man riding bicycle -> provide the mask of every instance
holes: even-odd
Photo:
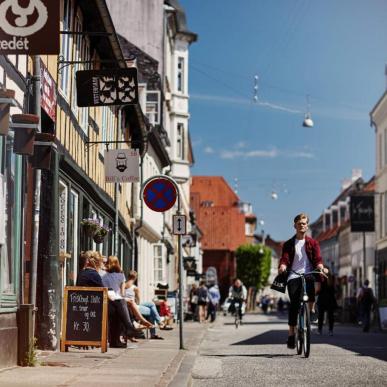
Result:
[[[323,270],[324,268],[320,251],[319,243],[306,235],[308,228],[309,217],[305,214],[301,213],[294,218],[294,227],[296,230],[296,235],[284,243],[281,258],[279,264],[279,273],[284,273],[289,269],[297,273],[301,274],[310,272],[314,270]],[[303,291],[301,278],[296,273],[290,273],[287,278],[287,284],[290,301],[288,324],[289,324],[289,330],[287,344],[288,348],[295,348],[295,328],[297,324],[297,316],[300,303],[300,298]],[[311,320],[316,321],[317,317],[314,309],[315,299],[314,277],[309,275],[306,279],[306,288],[309,299],[309,308],[311,312]]]
[[[240,279],[236,278],[235,278],[232,285],[229,290],[229,298],[231,299],[231,303],[229,309],[230,312],[240,313],[239,314],[240,321],[242,321],[242,307],[245,302],[246,304],[247,298],[247,290]],[[238,311],[235,310],[235,304],[238,304]]]

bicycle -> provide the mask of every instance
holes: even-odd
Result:
[[[242,305],[240,301],[238,300],[233,303],[234,305],[234,318],[235,316],[234,322],[236,329],[242,324],[242,321],[240,316],[241,312]]]
[[[308,302],[309,298],[307,294],[306,287],[306,282],[305,277],[309,275],[316,274],[321,274],[327,277],[323,271],[316,270],[306,273],[298,273],[292,270],[288,270],[297,275],[301,278],[302,282],[303,293],[300,300],[300,307],[298,312],[297,321],[297,325],[295,330],[295,334],[296,350],[298,355],[301,355],[303,351],[306,358],[308,358],[310,354],[310,337],[311,333],[310,314]]]

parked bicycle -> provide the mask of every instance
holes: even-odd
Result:
[[[307,294],[305,277],[315,274],[320,274],[327,277],[323,271],[316,270],[306,273],[301,274],[296,272],[292,270],[288,270],[297,275],[301,278],[302,282],[302,287],[303,291],[301,295],[300,301],[300,305],[297,318],[297,325],[295,330],[295,334],[296,350],[298,355],[301,355],[303,351],[304,355],[307,359],[310,354],[310,345],[311,327],[309,306],[308,304],[309,298]]]

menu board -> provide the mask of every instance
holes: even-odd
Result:
[[[93,287],[79,287],[69,286],[64,288],[64,297],[62,319],[62,328],[61,351],[66,351],[68,345],[81,345],[100,346],[102,352],[107,352],[107,317],[108,305],[107,288]]]

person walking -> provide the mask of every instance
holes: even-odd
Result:
[[[191,288],[189,296],[191,313],[192,315],[192,320],[195,321],[196,321],[198,317],[197,314],[198,310],[197,305],[198,304],[197,285],[194,283]]]
[[[199,316],[199,323],[201,323],[205,321],[206,311],[207,305],[209,300],[207,287],[205,285],[205,281],[201,281],[199,285],[199,287],[197,291],[198,300]]]
[[[327,280],[322,283],[321,286],[317,301],[318,311],[318,332],[321,336],[324,322],[325,312],[327,313],[329,330],[329,335],[331,336],[333,335],[334,319],[334,312],[337,307],[337,303],[335,295],[335,287],[333,278],[331,274],[328,274]]]
[[[369,332],[370,327],[371,311],[372,307],[375,302],[375,297],[372,288],[369,287],[369,283],[368,279],[366,279],[362,288],[359,293],[357,301],[360,306],[362,313],[363,332]]]
[[[214,285],[210,287],[208,291],[209,295],[208,310],[207,315],[207,319],[210,318],[210,322],[214,322],[216,318],[216,313],[220,299],[220,294],[218,285]]]
[[[278,269],[279,274],[284,273],[289,269],[301,274],[315,270],[323,270],[324,268],[319,245],[317,241],[307,236],[309,217],[304,213],[300,213],[294,219],[294,226],[296,233],[293,237],[284,243]],[[295,348],[295,330],[302,289],[302,280],[295,273],[289,273],[287,280],[287,284],[290,301],[289,315],[288,320],[289,330],[288,334],[287,347],[293,349]],[[315,296],[314,277],[306,277],[306,288],[309,299],[309,305],[311,312],[311,320],[315,322],[316,318],[314,307]]]

